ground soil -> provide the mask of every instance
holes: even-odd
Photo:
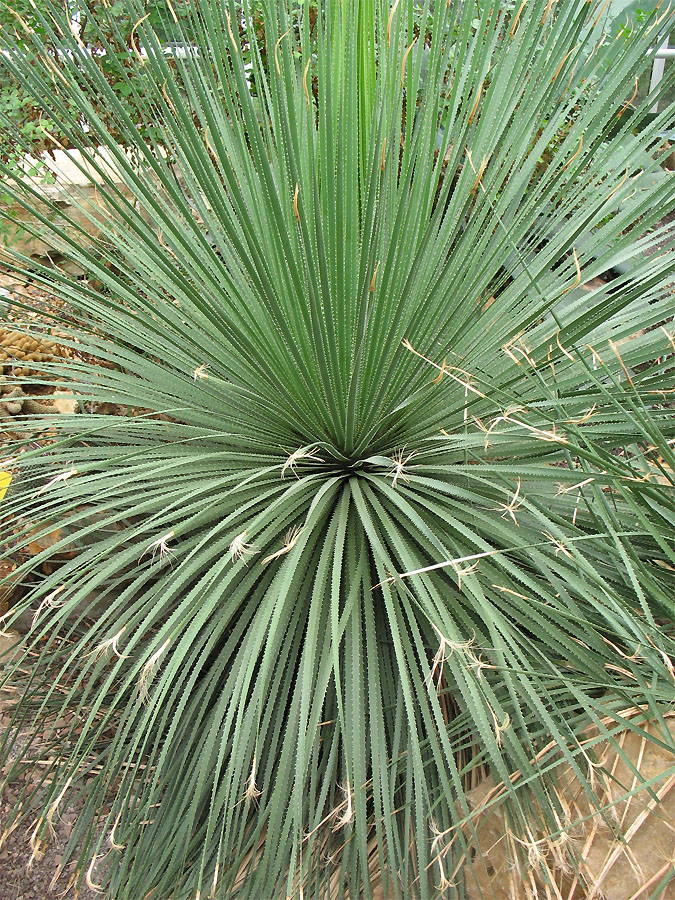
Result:
[[[69,864],[53,886],[52,881],[61,863],[61,854],[72,830],[77,814],[77,807],[66,810],[60,817],[54,817],[55,834],[52,840],[41,848],[42,852],[32,860],[31,835],[34,825],[30,819],[9,832],[0,846],[0,900],[45,900],[52,897],[64,900],[94,900],[98,895],[85,885],[78,893],[73,886],[69,887],[69,882],[75,868],[75,862]],[[12,780],[0,794],[0,834],[4,833],[10,823],[13,812],[24,797],[36,790],[40,779],[40,773],[38,769],[25,773]],[[18,635],[9,638],[0,636],[0,656],[17,639]],[[0,697],[0,735],[9,724],[9,718],[3,714],[3,705]],[[11,764],[11,760],[1,774],[4,780]]]

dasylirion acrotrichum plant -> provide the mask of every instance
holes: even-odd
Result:
[[[276,0],[170,0],[150,16],[137,0],[67,12],[56,4],[2,33],[1,70],[19,82],[43,112],[53,150],[45,159],[71,202],[71,217],[31,176],[3,163],[6,218],[20,219],[53,248],[52,265],[7,248],[9,269],[51,293],[61,355],[36,364],[37,374],[4,374],[29,394],[56,378],[80,405],[76,414],[15,415],[1,467],[13,475],[0,514],[23,599],[2,620],[6,632],[28,611],[28,628],[4,669],[11,722],[1,749],[9,778],[37,754],[41,784],[19,802],[7,827],[26,827],[38,856],[67,808],[77,813],[57,877],[117,899],[372,897],[377,884],[387,898],[465,897],[484,866],[470,789],[483,777],[492,779],[491,807],[506,814],[515,868],[534,885],[544,835],[574,871],[574,825],[557,777],[564,766],[582,783],[588,805],[610,829],[617,823],[596,798],[602,763],[592,737],[615,744],[638,708],[658,725],[672,697],[673,487],[673,225],[660,224],[675,198],[675,182],[664,166],[669,109],[652,110],[673,86],[674,70],[644,97],[635,88],[674,17],[664,6],[617,38],[609,37],[607,3],[580,0],[515,2],[332,0],[317,5]],[[31,295],[18,294],[11,329],[32,334]],[[65,159],[80,173],[68,190],[59,174]],[[7,123],[4,138],[29,151]],[[657,740],[673,749],[664,725]]]

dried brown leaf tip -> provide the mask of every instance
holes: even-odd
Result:
[[[174,551],[168,546],[168,542],[174,537],[174,531],[172,530],[166,534],[150,543],[142,555],[145,556],[146,553],[151,552],[152,556],[151,557],[153,564],[157,557],[158,555],[161,563],[165,557],[170,557]]]
[[[380,261],[378,260],[370,283],[369,292],[374,293],[376,280],[380,265]]]
[[[541,25],[545,25],[552,8],[554,0],[548,0],[548,2],[545,10],[541,20]]]
[[[455,382],[462,385],[468,393],[469,391],[485,400],[486,395],[481,391],[470,383],[470,379],[475,378],[472,374],[459,367],[447,364],[447,357],[440,365],[419,351],[415,349],[407,338],[403,338],[402,343],[403,347],[439,371],[439,375],[431,382],[438,384],[442,379],[443,375],[447,375]]]
[[[581,152],[583,148],[583,133],[580,137],[579,147],[573,155],[565,164],[563,167],[563,171],[569,167],[574,160],[578,157]]]
[[[517,488],[507,503],[500,502],[498,506],[492,509],[501,511],[501,516],[504,517],[509,516],[517,527],[519,523],[515,514],[525,501],[525,498],[520,496],[521,488],[521,480],[518,479]]]
[[[477,91],[476,95],[468,120],[468,125],[472,124],[475,117],[483,90],[484,82],[481,82]]]
[[[576,273],[575,279],[573,283],[563,291],[563,296],[569,292],[580,285],[582,276],[581,272],[581,268],[577,253],[575,248],[572,248],[572,252],[575,265]]]
[[[296,220],[299,224],[300,218],[298,204],[299,186],[297,182],[294,189],[293,204],[293,209]]]
[[[261,563],[263,566],[289,553],[295,546],[303,530],[302,526],[293,526],[287,533],[284,545],[279,550],[263,559]]]
[[[233,539],[229,546],[230,558],[233,563],[242,560],[246,565],[246,556],[256,553],[255,545],[246,541],[247,531],[245,530]]]
[[[167,5],[170,11],[170,13],[175,24],[178,24],[178,19],[173,6],[171,2],[171,0],[167,0]]]
[[[509,37],[513,37],[517,33],[521,14],[525,6],[526,6],[527,0],[522,0],[522,1],[515,15],[512,20],[511,25],[509,32]]]
[[[347,781],[346,786],[339,786],[344,796],[343,801],[338,805],[333,814],[338,817],[333,827],[333,831],[337,831],[344,827],[352,824],[354,818],[353,803],[353,792],[349,781]]]
[[[559,64],[552,78],[551,83],[555,83],[563,68],[568,59],[573,52],[579,48],[576,46],[571,48]]]
[[[301,447],[289,454],[281,468],[281,478],[283,479],[288,471],[298,477],[296,470],[297,464],[302,461],[319,462],[324,461],[319,454],[319,448],[313,444],[308,446]]]
[[[256,787],[257,758],[254,756],[250,773],[244,795],[244,799],[249,802],[256,802],[263,792]]]
[[[444,636],[440,630],[435,624],[430,623],[439,640],[439,646],[433,658],[430,670],[425,680],[428,687],[435,681],[438,690],[442,681],[444,665],[454,653],[462,654],[472,661],[476,659],[471,649],[475,643],[476,637],[475,632],[471,639],[464,641],[453,640]]]
[[[147,661],[142,668],[139,681],[139,694],[143,704],[149,700],[149,686],[156,672],[159,662],[171,643],[171,639],[167,638],[166,640],[152,656]]]
[[[225,11],[226,18],[227,22],[228,33],[235,53],[239,53],[239,51],[232,28],[231,17],[228,11]]]
[[[483,176],[489,161],[489,155],[484,155],[478,169],[478,171],[473,163],[471,151],[467,148],[466,149],[467,157],[473,171],[476,175],[475,181],[471,189],[470,193],[475,194],[479,185],[484,192],[485,190],[482,181]]]
[[[400,477],[407,483],[409,479],[406,473],[406,468],[409,462],[417,455],[417,451],[413,451],[405,457],[405,446],[393,455],[392,459],[393,467],[386,475],[392,477],[392,487],[396,487]]]
[[[617,345],[610,339],[608,342],[613,352],[617,358],[629,384],[634,388],[634,383],[628,369],[623,360],[618,349]]]
[[[402,88],[405,81],[405,71],[406,67],[407,59],[415,44],[418,38],[414,38],[413,40],[406,50],[403,56],[401,67],[401,78],[400,83]]]
[[[130,36],[130,44],[134,52],[142,66],[145,66],[145,61],[142,56],[135,38],[135,34],[140,25],[151,15],[147,13],[139,19],[132,28]]]
[[[623,114],[632,104],[634,100],[637,95],[638,89],[638,79],[635,75],[635,87],[633,92],[630,98],[626,102],[622,108],[617,115],[617,118],[621,118]]]
[[[396,0],[391,9],[389,15],[387,25],[387,31],[386,36],[387,42],[387,46],[390,46],[391,38],[391,30],[393,18],[400,2],[400,0]]]
[[[309,69],[311,62],[311,55],[309,60],[308,60],[303,73],[303,87],[305,95],[307,107],[310,108],[310,96],[307,79]]]
[[[287,36],[290,32],[290,29],[280,36],[275,45],[274,52],[275,65],[278,77],[281,73],[280,64],[278,54],[279,47],[283,38]]]
[[[433,379],[432,384],[440,384],[443,378],[443,375],[446,373],[447,357],[444,357],[443,361],[440,368],[439,373],[437,377]]]

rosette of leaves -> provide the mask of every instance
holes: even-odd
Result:
[[[100,63],[116,21],[97,6],[86,25],[97,52],[78,41],[55,6],[20,54],[7,34],[2,63],[66,135],[73,159],[95,184],[99,207],[80,204],[96,228],[61,228],[45,214],[37,187],[7,170],[6,190],[36,216],[34,228],[86,273],[85,279],[14,256],[13,267],[61,299],[60,339],[75,352],[48,365],[82,401],[80,415],[17,418],[8,467],[15,475],[2,510],[26,594],[16,613],[32,610],[32,626],[4,671],[16,701],[2,751],[11,773],[41,755],[42,788],[22,799],[13,823],[29,822],[36,854],[69,803],[78,813],[61,865],[77,860],[74,878],[116,898],[370,897],[379,879],[387,897],[462,897],[481,863],[467,790],[489,772],[524,857],[512,861],[533,878],[533,835],[544,833],[578,866],[567,839],[575,827],[555,778],[560,765],[581,779],[592,809],[601,765],[583,729],[622,750],[615,734],[638,725],[637,706],[658,726],[649,739],[673,747],[660,712],[672,700],[673,476],[673,228],[658,222],[672,204],[675,184],[662,170],[659,139],[668,111],[647,122],[647,112],[673,79],[672,72],[627,121],[636,72],[648,64],[666,13],[652,13],[627,42],[615,42],[600,81],[593,64],[605,24],[602,4],[532,0],[503,15],[500,4],[430,3],[331,0],[313,13],[272,0],[255,5],[186,0],[178,20],[169,2],[163,15],[181,33],[184,53],[167,56],[141,6],[126,0],[133,33],[116,37],[133,48],[118,71],[146,125],[144,140]],[[20,556],[26,543],[58,527],[58,540],[36,556]],[[57,58],[44,48],[42,33],[65,48]],[[615,796],[643,788],[638,776]]]

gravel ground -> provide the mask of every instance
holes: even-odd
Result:
[[[61,817],[54,820],[56,835],[50,843],[43,846],[44,853],[29,866],[31,855],[30,835],[34,825],[32,819],[21,824],[7,835],[0,846],[0,900],[46,900],[51,897],[67,900],[92,900],[98,895],[86,886],[78,893],[68,884],[75,867],[74,862],[67,867],[52,890],[51,882],[61,862],[61,854],[71,832],[77,813],[76,809],[67,809]],[[25,794],[31,794],[39,780],[39,771],[31,771],[21,775],[8,784],[0,796],[0,834],[3,834],[9,823],[12,812]],[[0,699],[0,739],[9,723],[9,717],[2,714],[2,703]],[[15,638],[0,637],[0,655],[12,644]],[[10,762],[1,775],[6,775]]]
[[[85,886],[78,894],[73,887],[68,887],[69,877],[75,867],[74,863],[64,872],[52,890],[51,885],[52,879],[61,861],[61,852],[70,833],[76,813],[72,811],[65,813],[56,827],[56,837],[45,849],[44,855],[27,868],[31,853],[29,828],[21,825],[7,837],[0,851],[0,900],[42,900],[53,896],[67,900],[92,900],[98,895]],[[22,791],[27,782],[17,782],[4,792],[0,804],[0,824],[3,828]],[[31,789],[32,785],[28,780],[27,787]]]

